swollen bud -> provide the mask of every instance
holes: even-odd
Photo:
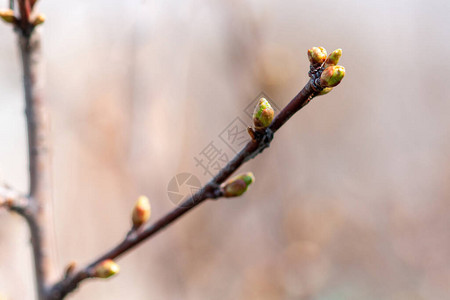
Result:
[[[324,68],[326,68],[330,66],[336,66],[339,61],[339,60],[342,55],[342,49],[339,48],[339,49],[334,50],[327,58],[324,65]]]
[[[345,74],[345,68],[341,66],[330,66],[324,70],[320,78],[320,83],[322,87],[333,87],[339,84],[340,82],[343,78]]]
[[[312,66],[313,65],[320,65],[325,61],[327,57],[327,53],[324,47],[314,47],[310,49],[309,49],[307,53],[308,53],[308,58]]]
[[[98,264],[95,268],[94,271],[94,277],[103,278],[108,278],[118,273],[120,270],[119,266],[112,260],[110,259],[106,259]]]
[[[15,23],[16,18],[15,18],[13,10],[9,9],[5,9],[7,10],[0,10],[0,18],[4,20],[5,22],[10,23]]]
[[[137,201],[133,209],[132,216],[133,228],[137,228],[141,226],[149,220],[151,213],[151,208],[150,203],[147,197],[143,196],[140,196]]]
[[[39,14],[35,19],[33,22],[33,25],[36,26],[40,25],[44,23],[46,19],[44,15],[43,14]]]
[[[234,197],[242,195],[248,188],[249,185],[255,181],[255,179],[253,173],[249,172],[248,173],[242,174],[235,177],[231,179],[227,182],[223,188],[225,198],[226,197]]]
[[[267,128],[271,123],[274,117],[274,111],[269,102],[264,98],[260,98],[258,103],[255,108],[253,115],[253,121],[255,129],[255,130],[259,130]]]

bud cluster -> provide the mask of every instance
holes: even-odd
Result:
[[[308,57],[311,64],[311,70],[310,75],[313,80],[313,83],[319,90],[317,95],[323,95],[329,93],[333,87],[337,86],[341,81],[345,75],[345,68],[341,66],[337,65],[342,54],[342,49],[337,49],[328,55],[326,51],[323,47],[313,47],[307,51]]]

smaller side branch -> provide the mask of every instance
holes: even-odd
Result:
[[[29,206],[29,198],[24,195],[11,187],[7,184],[3,183],[0,186],[0,208],[5,208],[10,211],[15,212],[21,215],[24,215]]]

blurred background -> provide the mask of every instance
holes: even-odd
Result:
[[[168,183],[177,174],[188,173],[205,183],[211,176],[198,162],[208,146],[214,145],[223,161],[235,154],[222,137],[238,123],[251,124],[244,110],[263,91],[281,109],[307,83],[309,67],[306,52],[311,46],[323,46],[329,51],[342,47],[346,78],[331,94],[317,98],[293,117],[277,134],[270,148],[238,171],[253,171],[257,180],[242,198],[207,202],[150,241],[119,260],[121,274],[109,280],[88,280],[69,299],[193,299],[430,300],[450,299],[450,155],[450,86],[448,82],[450,41],[449,0],[404,1],[277,1],[273,0],[221,1],[80,0],[74,1],[41,0],[37,9],[48,17],[42,29],[46,91],[52,122],[54,189],[53,212],[54,263],[57,277],[71,260],[83,265],[121,240],[130,225],[130,211],[139,194],[150,197],[153,221],[175,207],[167,194]],[[27,188],[26,128],[18,46],[10,26],[0,25],[0,179],[26,192]],[[2,211],[0,215],[0,299],[31,299],[35,296],[27,227],[21,218]],[[6,9],[8,1],[2,0],[1,7]]]

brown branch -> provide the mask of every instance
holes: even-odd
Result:
[[[15,18],[13,23],[19,34],[19,42],[22,60],[28,134],[30,189],[27,197],[16,194],[12,195],[11,190],[0,190],[0,207],[5,207],[22,215],[29,225],[34,258],[34,268],[39,300],[62,299],[71,292],[76,289],[83,280],[94,276],[94,268],[104,260],[117,258],[151,237],[175,221],[180,217],[207,199],[215,199],[223,196],[221,184],[245,162],[255,157],[270,145],[275,132],[289,120],[295,113],[309,102],[322,88],[320,84],[321,80],[329,80],[326,86],[332,87],[331,82],[337,83],[336,78],[333,74],[334,70],[328,70],[328,79],[319,78],[324,68],[311,68],[310,75],[311,79],[300,92],[280,113],[273,121],[269,127],[262,132],[252,132],[252,140],[209,182],[205,186],[179,206],[147,228],[140,230],[133,230],[116,246],[95,260],[84,268],[74,272],[72,264],[67,270],[63,279],[48,288],[47,283],[50,264],[46,251],[48,247],[48,237],[45,233],[44,226],[48,216],[45,207],[51,203],[51,189],[50,185],[51,177],[50,157],[48,144],[48,119],[45,108],[45,104],[41,97],[39,81],[40,39],[34,32],[35,27],[44,21],[44,17],[37,18],[32,22],[30,18],[33,7],[37,0],[18,0],[20,19]],[[9,6],[13,9],[13,1]]]
[[[21,53],[28,134],[29,178],[29,193],[26,197],[17,193],[13,196],[10,190],[0,190],[0,205],[23,216],[27,222],[30,229],[31,242],[34,260],[34,269],[38,299],[46,300],[48,273],[50,266],[47,254],[48,236],[43,233],[48,218],[45,207],[51,204],[50,175],[51,168],[48,147],[48,122],[44,102],[41,95],[40,57],[40,38],[38,34],[33,34],[37,25],[42,24],[44,20],[43,16],[32,22],[30,18],[35,1],[31,0],[17,0],[20,17],[14,16],[12,21],[10,21],[18,35],[19,46]],[[10,9],[14,11],[14,1],[9,1]]]
[[[29,21],[30,2],[27,0],[19,1],[21,20],[19,30],[19,43],[21,54],[23,69],[23,77],[26,107],[26,112],[28,135],[29,177],[29,206],[24,215],[30,228],[31,242],[33,251],[35,276],[38,293],[38,299],[42,300],[46,299],[46,283],[48,276],[50,265],[47,251],[49,242],[47,240],[49,236],[45,234],[44,230],[46,222],[48,222],[46,207],[51,204],[51,188],[50,190],[51,173],[50,156],[48,142],[48,133],[49,127],[45,104],[42,98],[41,91],[41,85],[40,62],[41,58],[40,47],[40,38],[38,34],[33,32],[34,27]]]
[[[312,87],[312,79],[305,86],[277,116],[267,130],[256,139],[249,141],[243,149],[212,179],[201,189],[195,194],[180,205],[148,227],[139,232],[135,232],[126,236],[118,245],[96,259],[85,267],[77,271],[65,275],[65,278],[53,285],[50,291],[49,299],[56,300],[62,299],[68,294],[77,288],[80,282],[86,279],[94,276],[94,269],[97,264],[107,259],[115,259],[137,246],[171,224],[184,214],[200,204],[207,199],[215,199],[221,196],[220,185],[245,162],[256,156],[269,146],[274,133],[287,122],[289,118],[310,101],[315,94],[315,92]]]

